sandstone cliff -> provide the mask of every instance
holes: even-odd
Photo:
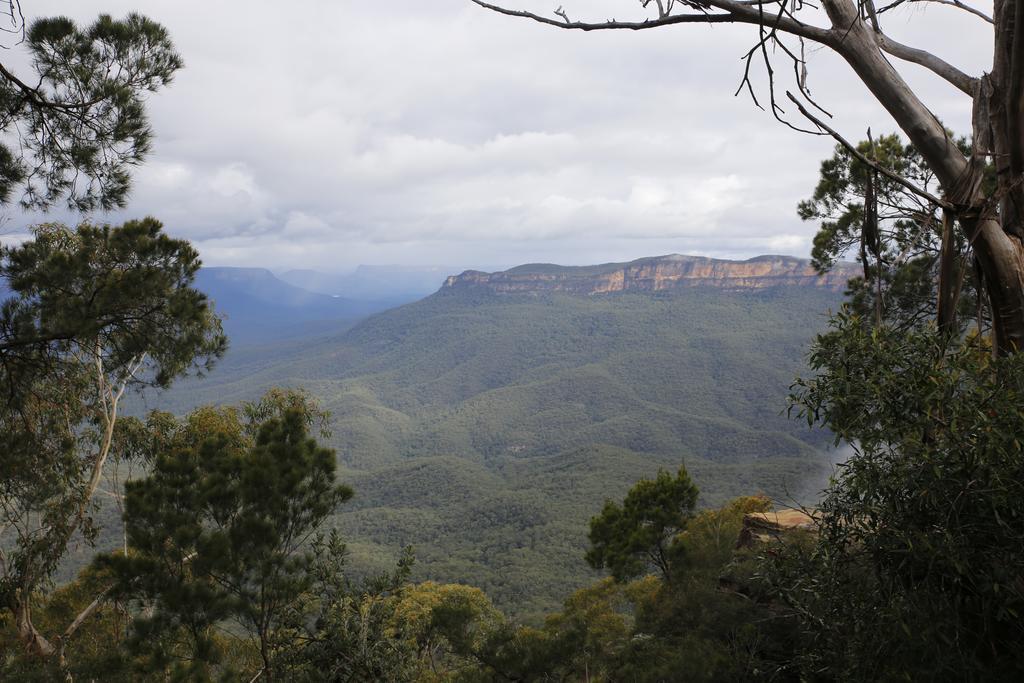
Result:
[[[816,513],[794,509],[785,509],[780,511],[747,513],[744,517],[743,524],[737,543],[736,548],[751,548],[778,540],[799,531],[812,533],[816,531],[818,521],[813,515]]]
[[[496,273],[469,271],[447,278],[443,289],[481,288],[501,294],[555,292],[589,295],[626,291],[658,291],[682,287],[707,286],[736,290],[769,288],[782,285],[823,287],[838,291],[843,290],[850,278],[860,273],[859,267],[853,264],[841,264],[824,276],[818,276],[807,260],[784,256],[760,256],[744,261],[733,261],[694,256],[670,255],[640,259],[627,263],[614,263],[595,266],[568,267],[545,264],[527,265]]]

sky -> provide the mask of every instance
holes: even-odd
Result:
[[[743,73],[741,58],[757,37],[754,27],[683,25],[636,32],[570,32],[491,13],[463,0],[292,0],[286,3],[260,0],[21,0],[27,17],[66,14],[83,23],[102,13],[139,12],[166,25],[186,64],[171,86],[148,99],[156,140],[151,157],[135,174],[132,198],[124,211],[91,218],[111,222],[150,214],[162,220],[168,233],[194,241],[207,265],[347,271],[360,264],[436,265],[491,270],[528,262],[584,264],[677,253],[741,259],[772,252],[807,257],[816,225],[800,222],[794,207],[814,189],[819,163],[832,152],[833,140],[795,133],[756,107],[746,95],[733,96]],[[975,76],[991,63],[991,26],[953,7],[917,4],[885,14],[887,32],[903,42],[927,48]],[[811,92],[834,116],[832,124],[850,139],[896,130],[893,123],[838,56],[812,46],[807,52]],[[959,132],[969,131],[969,98],[916,66],[899,64],[900,71],[947,126]],[[507,0],[508,5],[550,14],[561,4],[573,19],[642,18],[647,14],[636,0]],[[42,219],[80,220],[59,211],[45,218],[8,209],[6,233]],[[23,68],[14,46],[0,60]],[[765,77],[758,72],[754,83],[765,96]],[[975,5],[991,12],[991,1]]]

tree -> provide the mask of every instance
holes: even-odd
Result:
[[[800,202],[798,211],[802,220],[821,220],[821,226],[814,239],[812,263],[819,272],[825,273],[842,257],[852,251],[863,266],[864,277],[852,280],[847,287],[850,303],[866,316],[873,315],[877,324],[898,320],[911,324],[935,318],[938,256],[941,250],[942,220],[937,214],[939,207],[877,172],[841,146],[837,146],[834,155],[822,162],[820,179],[811,199]],[[912,146],[904,145],[897,134],[860,142],[856,148],[872,161],[913,182],[918,187],[930,192],[935,179]],[[964,249],[959,243],[958,253]]]
[[[609,680],[632,635],[633,617],[628,594],[629,587],[611,578],[606,578],[590,586],[579,589],[564,601],[562,612],[550,616],[545,620],[544,631],[550,635],[552,641],[561,643],[562,647],[555,649],[559,656],[555,665],[568,672],[582,673],[585,680]]]
[[[972,320],[985,330],[971,245],[942,214],[941,206],[921,196],[935,192],[935,179],[918,152],[895,134],[864,140],[857,145],[857,152],[870,162],[910,182],[919,192],[914,192],[866,163],[839,144],[833,156],[822,162],[819,180],[812,197],[799,203],[798,210],[801,219],[821,221],[812,252],[812,263],[821,274],[829,271],[841,257],[854,253],[863,266],[864,276],[848,282],[848,306],[867,320],[901,328],[937,323],[948,334],[958,333]],[[990,164],[986,181],[994,188],[993,169]],[[969,154],[968,140],[957,140],[958,146]],[[939,284],[955,279],[948,288]]]
[[[96,603],[96,595],[106,595],[112,578],[109,572],[87,567],[72,581],[50,592],[36,605],[35,622],[41,632],[64,632],[69,625],[80,619],[80,627],[75,629],[68,639],[64,661],[54,657],[42,660],[25,649],[10,621],[0,615],[0,665],[0,679],[44,683],[56,680],[98,680],[130,683],[134,679],[122,656],[120,646],[125,637],[127,616],[119,604],[104,600],[96,608],[88,609]]]
[[[311,538],[330,514],[353,494],[349,487],[335,483],[335,452],[318,445],[307,430],[323,414],[300,393],[276,391],[242,410],[204,408],[167,432],[167,421],[157,414],[150,421],[155,426],[150,476],[126,485],[126,519],[130,554],[107,559],[120,576],[119,594],[140,603],[143,615],[133,622],[135,649],[146,654],[154,668],[200,676],[223,655],[216,643],[218,631],[229,623],[240,625],[256,640],[261,677],[273,681],[280,673],[280,651],[294,647],[290,616],[313,587]],[[186,651],[174,648],[181,635],[192,643]]]
[[[615,680],[657,681],[678,679],[690,681],[793,680],[782,668],[791,656],[794,628],[790,616],[757,599],[747,588],[749,574],[757,569],[748,551],[737,546],[746,513],[770,511],[771,503],[764,495],[736,499],[717,509],[702,510],[691,519],[678,541],[685,549],[673,583],[657,582],[645,593],[635,586],[635,619],[633,634],[617,659]]]
[[[591,546],[586,555],[587,562],[596,569],[607,568],[616,580],[624,581],[642,574],[650,568],[658,569],[666,582],[671,582],[676,567],[681,559],[682,549],[678,536],[688,527],[699,492],[682,466],[674,478],[665,471],[660,471],[654,480],[641,480],[631,488],[621,506],[613,501],[607,501],[600,514],[591,519],[589,537]]]
[[[0,553],[0,604],[14,615],[20,637],[30,651],[64,660],[64,644],[83,621],[74,619],[55,647],[32,623],[32,603],[76,533],[92,540],[91,507],[117,432],[118,405],[128,388],[146,384],[162,387],[194,365],[206,366],[224,351],[225,340],[205,298],[189,286],[200,263],[190,246],[160,234],[160,224],[150,218],[115,229],[84,225],[76,231],[52,225],[35,228],[33,242],[0,252],[0,271],[12,293],[0,312],[0,433],[8,444],[0,493],[0,536],[13,530],[17,538],[1,543],[10,556]],[[145,159],[153,139],[144,104],[144,95],[168,84],[182,64],[163,26],[134,13],[119,21],[104,14],[85,28],[62,16],[25,23],[19,0],[7,0],[3,33],[28,52],[31,73],[21,74],[0,61],[0,128],[5,134],[0,147],[0,204],[9,204],[20,189],[20,204],[25,209],[47,210],[63,198],[71,210],[88,211],[124,207],[130,187],[130,169]]]
[[[478,588],[459,584],[438,584],[429,580],[424,583],[403,587],[394,598],[396,603],[392,619],[394,633],[414,644],[418,655],[419,669],[416,681],[447,681],[457,677],[458,671],[472,665],[472,659],[479,651],[488,635],[503,625],[503,617],[483,591]]]
[[[126,392],[148,386],[164,387],[189,370],[208,368],[224,351],[226,341],[206,296],[190,286],[200,265],[196,251],[185,241],[166,236],[159,221],[149,218],[115,227],[84,224],[75,229],[50,224],[36,228],[33,241],[0,250],[0,273],[13,292],[0,309],[0,438],[6,446],[0,469],[0,530],[15,534],[0,556],[0,604],[12,613],[25,646],[39,655],[62,655],[62,646],[52,644],[32,623],[32,604],[66,552],[68,544],[77,533],[91,540],[93,501],[110,457],[116,457],[120,403]],[[63,633],[61,643],[73,634]]]
[[[672,0],[641,0],[642,7],[657,14],[640,21],[572,22],[567,11],[560,8],[555,19],[478,0],[470,0],[478,6],[507,15],[522,17],[567,30],[650,30],[683,24],[741,23],[757,27],[756,44],[745,54],[746,66],[741,84],[757,100],[749,75],[754,61],[761,60],[768,74],[770,107],[774,116],[792,126],[776,96],[778,72],[771,55],[788,60],[795,77],[795,92],[787,91],[787,98],[813,126],[805,132],[833,135],[853,155],[877,171],[941,207],[951,225],[957,224],[960,238],[972,242],[991,307],[995,350],[1003,356],[1024,348],[1024,39],[1024,8],[1019,0],[995,0],[992,18],[962,2],[944,3],[971,14],[963,18],[993,24],[994,61],[990,73],[972,77],[931,52],[895,41],[882,30],[886,12],[905,1],[897,0],[878,8],[873,0],[823,0],[824,25],[814,5],[789,0],[676,2]],[[817,43],[841,56],[899,126],[941,188],[941,197],[919,189],[895,172],[870,160],[810,110],[820,108],[807,89],[804,43]],[[890,57],[924,67],[962,92],[973,104],[972,148],[967,154],[898,72]],[[990,159],[995,167],[995,187],[985,186],[985,167]],[[941,297],[948,297],[957,277],[940,282]],[[953,237],[944,232],[944,242]]]
[[[813,377],[795,382],[792,404],[807,421],[827,428],[854,450],[824,492],[817,536],[809,543],[793,543],[769,553],[766,574],[806,635],[794,662],[800,669],[855,681],[916,677],[965,680],[1013,680],[1024,668],[1015,645],[1023,636],[1013,616],[1024,609],[1022,587],[1008,577],[1024,558],[1020,479],[1024,462],[1017,436],[1024,428],[1021,410],[1024,373],[1018,356],[992,359],[981,313],[975,313],[978,331],[965,330],[971,307],[955,316],[956,290],[945,311],[941,294],[935,307],[933,272],[949,258],[950,245],[965,252],[968,245],[943,241],[941,254],[935,250],[936,232],[926,214],[916,220],[925,246],[922,255],[903,263],[886,255],[917,227],[895,224],[893,233],[879,229],[875,262],[880,271],[888,259],[898,269],[888,288],[878,283],[875,312],[862,304],[865,287],[854,285],[851,299],[829,322],[829,331],[815,339],[809,359]],[[815,199],[801,207],[807,214],[839,219],[824,223],[817,243],[826,252],[865,241],[860,224],[863,204],[843,204],[846,197],[868,196],[856,187],[871,187],[863,168],[838,155],[825,163]],[[924,307],[890,305],[902,299]],[[893,158],[913,156],[909,149]],[[888,303],[881,315],[883,293]]]
[[[69,208],[81,211],[108,210],[125,205],[130,187],[130,169],[144,160],[151,148],[152,134],[145,112],[144,94],[168,85],[182,64],[164,27],[135,13],[120,21],[103,14],[89,27],[80,27],[66,17],[43,18],[26,27],[19,0],[8,0],[5,32],[17,38],[17,44],[29,52],[34,73],[19,76],[0,61],[0,129],[8,136],[0,145],[0,203],[8,204],[21,188],[20,204],[27,209],[47,209],[64,197]]]
[[[809,546],[794,545],[774,556],[774,585],[799,620],[807,640],[797,659],[803,669],[846,680],[892,680],[909,677],[933,680],[1018,680],[1024,667],[1020,644],[1024,636],[1019,616],[1024,610],[1024,588],[1019,569],[1024,563],[1024,411],[1024,368],[1020,354],[993,360],[986,342],[977,336],[953,345],[932,326],[903,330],[871,326],[857,315],[843,310],[832,320],[830,332],[817,340],[810,359],[813,378],[797,382],[793,399],[808,420],[828,428],[855,450],[823,494],[818,536]]]
[[[335,530],[326,537],[318,537],[313,544],[313,562],[310,569],[314,584],[307,603],[293,613],[294,644],[285,654],[289,672],[289,680],[342,682],[371,680],[392,681],[412,680],[420,666],[417,643],[396,619],[402,592],[406,588],[414,560],[412,548],[405,548],[394,570],[355,583],[346,572],[346,549]]]
[[[686,549],[678,557],[671,583],[652,573],[628,584],[610,577],[579,590],[565,600],[562,610],[545,618],[542,628],[518,627],[509,623],[494,622],[463,650],[465,658],[477,664],[460,670],[453,680],[482,681],[586,680],[599,681],[697,681],[792,680],[781,667],[792,652],[793,619],[779,619],[778,610],[734,589],[723,590],[723,578],[746,583],[752,566],[748,551],[735,547],[746,513],[770,509],[770,502],[762,496],[736,499],[720,509],[703,510],[692,517],[675,541]]]

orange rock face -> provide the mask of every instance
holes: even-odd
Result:
[[[814,532],[817,528],[817,521],[811,512],[793,509],[786,509],[772,512],[761,512],[749,513],[744,516],[742,529],[737,544],[737,548],[750,548],[776,540],[788,533],[801,531],[808,532]]]
[[[584,267],[563,267],[543,264],[523,266],[497,273],[470,271],[447,278],[444,288],[483,288],[500,294],[555,292],[590,295],[627,291],[659,291],[683,287],[707,286],[738,290],[768,288],[782,285],[820,287],[842,291],[850,279],[861,272],[855,264],[839,264],[825,276],[818,276],[808,260],[785,256],[763,256],[744,261],[731,261],[691,256],[671,255],[637,260],[629,263]]]

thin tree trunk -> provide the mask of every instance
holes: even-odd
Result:
[[[953,225],[954,221],[951,211],[943,210],[942,215],[943,228],[942,233],[939,274],[938,311],[938,328],[945,335],[952,335],[956,330],[956,316],[957,296],[959,289],[956,285],[958,273],[956,254],[954,247]]]
[[[271,658],[268,645],[268,634],[262,628],[259,634],[260,644],[260,652],[263,664],[262,673],[265,680],[271,683],[274,678],[271,663]]]
[[[66,653],[67,642],[72,638],[79,628],[97,611],[102,608],[103,602],[107,595],[113,588],[112,584],[102,591],[85,609],[80,612],[74,620],[68,627],[59,639],[59,647],[57,653],[59,666],[63,669],[67,668]],[[68,677],[70,681],[70,673]]]
[[[103,469],[112,448],[119,403],[127,388],[127,378],[117,387],[110,386],[106,378],[102,361],[101,349],[97,346],[95,363],[96,371],[97,391],[101,398],[103,432],[100,444],[91,468],[89,480],[72,517],[65,526],[47,531],[43,543],[50,548],[65,548],[84,520],[91,502],[102,479]],[[57,653],[57,649],[35,628],[31,616],[31,603],[40,577],[30,573],[23,577],[22,588],[15,597],[16,624],[19,637],[27,650],[40,656],[49,657]],[[143,359],[139,359],[130,366],[128,377],[132,376],[141,365]],[[59,653],[63,660],[63,646]]]

